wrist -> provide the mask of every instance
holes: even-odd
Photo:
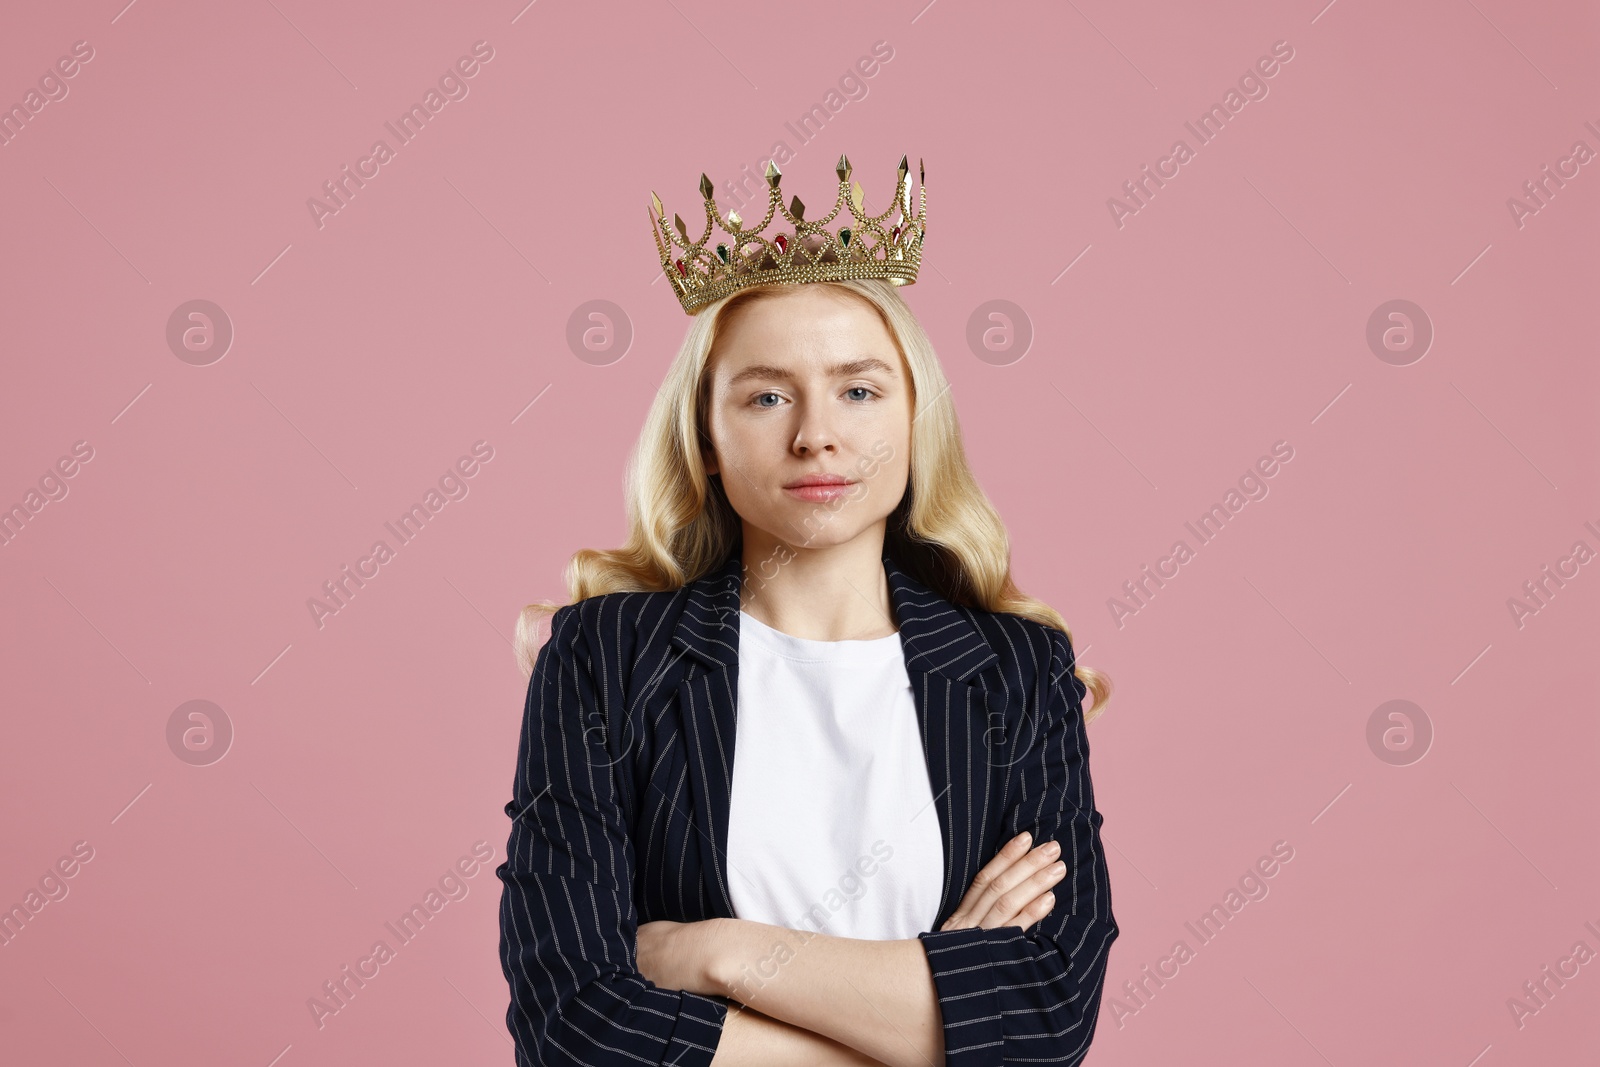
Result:
[[[716,995],[731,999],[738,969],[737,954],[735,945],[739,930],[739,920],[720,917],[705,920],[707,936],[702,941],[703,949],[700,960],[701,976],[707,987],[712,989]]]

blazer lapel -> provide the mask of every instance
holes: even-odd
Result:
[[[735,918],[728,886],[726,855],[737,700],[739,613],[742,561],[736,551],[718,571],[689,583],[686,603],[672,637],[672,644],[691,662],[677,688],[677,709],[682,723],[691,806],[690,819],[699,839],[701,878],[715,917]]]
[[[976,679],[1000,658],[969,619],[959,610],[897,566],[885,552],[884,562],[913,692],[944,856],[944,882],[934,930],[951,914],[986,857],[979,854],[985,827],[998,804],[988,772],[990,731],[1006,722],[1005,690],[987,690]]]
[[[998,660],[998,656],[966,616],[896,565],[885,549],[882,559],[906,657],[945,859],[945,879],[935,928],[948,916],[986,857],[979,854],[985,826],[999,799],[992,796],[986,754],[1006,719],[1006,695],[970,681]],[[715,916],[733,918],[734,910],[728,888],[727,849],[732,772],[737,723],[739,608],[743,566],[737,551],[716,571],[689,583],[685,607],[675,627],[671,642],[691,663],[677,689],[678,711],[682,721],[692,810],[689,816],[701,841],[701,876]]]

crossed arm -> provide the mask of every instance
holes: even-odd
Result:
[[[740,1067],[744,1064],[832,1064],[937,1067],[945,1062],[943,1007],[922,939],[866,940],[835,937],[744,920],[719,918],[695,923],[651,922],[638,927],[638,968],[653,983],[725,998],[731,1006],[712,1067]],[[1011,926],[1025,929],[1050,914],[1055,904],[1054,888],[1065,873],[1056,841],[1030,851],[1031,836],[1021,833],[978,872],[963,899],[941,930]]]
[[[639,926],[639,969],[653,983],[726,998],[731,1002],[712,1067],[744,1067],[748,1065],[883,1065],[887,1067],[938,1067],[945,1062],[941,1013],[926,953],[919,939],[867,940],[812,933],[747,920],[718,918],[695,923],[652,922]]]

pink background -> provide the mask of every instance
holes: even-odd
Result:
[[[701,170],[720,184],[788,142],[785,189],[819,206],[834,195],[833,161],[848,151],[870,201],[886,202],[901,152],[927,162],[931,241],[921,281],[905,292],[940,349],[978,477],[1010,526],[1018,582],[1065,613],[1084,661],[1113,675],[1117,696],[1089,733],[1119,922],[1092,1064],[1574,1064],[1600,1055],[1600,962],[1590,962],[1519,1028],[1506,1002],[1581,940],[1600,952],[1594,655],[1600,563],[1588,563],[1519,627],[1506,602],[1581,541],[1599,551],[1593,320],[1600,163],[1589,163],[1519,228],[1506,202],[1581,141],[1600,151],[1595,8],[1574,2],[1110,4],[814,4],[800,14],[753,4],[178,4],[108,2],[12,11],[0,43],[0,103],[19,101],[79,39],[95,53],[1,153],[5,385],[0,397],[0,507],[19,503],[79,440],[94,454],[0,553],[4,672],[0,902],[9,908],[81,840],[94,854],[0,954],[0,1045],[15,1064],[511,1063],[497,945],[497,880],[524,688],[508,643],[521,604],[566,596],[560,570],[575,548],[620,543],[622,465],[688,321],[660,278],[644,210],[651,189],[692,220]],[[428,927],[319,1030],[306,1003],[480,840],[494,853]],[[467,87],[320,229],[306,205],[479,40],[494,50]],[[467,488],[320,629],[306,602],[356,560],[478,440],[494,449]],[[168,347],[168,318],[194,298],[220,305],[236,335],[221,360],[192,366]],[[168,747],[168,719],[196,698],[220,706],[235,734],[223,760],[196,767]],[[1423,358],[1393,366],[1367,344],[1368,318],[1395,298],[1419,305],[1435,333]],[[1294,455],[1210,545],[1184,530],[1280,440]],[[1209,945],[1185,930],[1281,840],[1295,856]],[[1210,145],[1185,130],[1279,40],[1294,52]],[[568,316],[588,300],[613,301],[632,323],[631,347],[582,359],[567,344]],[[1033,344],[980,358],[966,341],[969,318],[995,298],[1022,308]],[[787,129],[881,40],[892,52],[807,145]],[[1106,203],[1181,137],[1196,155],[1120,228]],[[1366,731],[1380,704],[1413,702],[1434,736],[1383,761]],[[1196,556],[1120,626],[1107,604],[1182,537]],[[1122,991],[1182,938],[1195,956],[1142,1003]]]

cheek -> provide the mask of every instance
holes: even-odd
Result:
[[[909,482],[910,473],[909,448],[898,451],[889,464],[887,484],[894,492],[896,498],[903,493]]]
[[[785,454],[781,431],[771,421],[734,418],[712,419],[711,434],[722,475],[723,490],[730,502],[742,514],[751,508],[759,506],[764,497],[763,487],[769,485],[776,476],[773,469],[782,461]]]
[[[909,412],[902,410],[890,412],[874,427],[871,438],[865,445],[865,452],[877,465],[881,473],[891,479],[900,480],[909,477],[911,442],[911,424]]]
[[[713,433],[718,454],[728,463],[736,464],[742,469],[748,470],[759,467],[771,461],[767,458],[772,449],[773,432],[770,426],[761,424],[758,420],[743,420],[735,418],[723,420]]]
[[[875,496],[887,493],[899,497],[909,480],[909,445],[887,435],[874,438],[863,450],[856,464],[860,476],[871,488]]]

